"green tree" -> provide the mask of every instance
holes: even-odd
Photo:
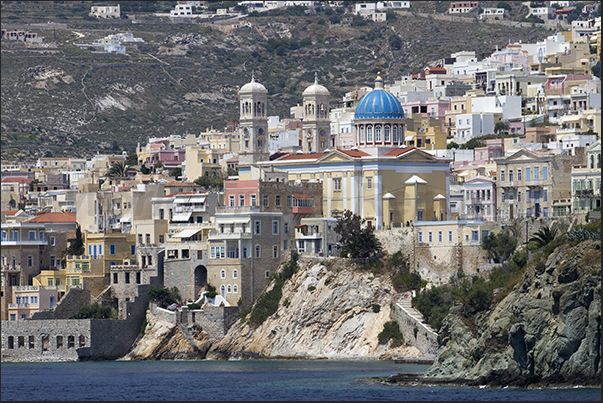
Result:
[[[358,215],[346,209],[342,218],[338,219],[334,229],[335,232],[340,235],[342,247],[340,254],[344,257],[359,258],[366,258],[375,256],[381,253],[382,249],[381,243],[374,234],[372,229],[368,227],[361,228],[365,221]]]
[[[511,5],[505,2],[500,2],[497,4],[497,8],[503,8],[507,11],[511,11],[512,9]]]
[[[495,125],[494,129],[495,133],[506,132],[509,130],[510,126],[508,122],[504,121],[500,120],[502,121],[497,122]]]
[[[486,237],[482,239],[482,247],[487,253],[490,258],[500,262],[509,258],[515,250],[517,246],[517,239],[503,232],[497,234],[491,233]]]
[[[136,153],[134,152],[130,153],[129,153],[126,159],[125,164],[128,166],[137,166],[138,164],[138,157]]]
[[[109,177],[126,177],[127,175],[128,170],[130,167],[126,165],[126,163],[121,161],[117,161],[111,164],[111,166],[107,172],[106,176]]]
[[[171,172],[170,176],[172,176],[177,180],[181,180],[182,173],[182,169],[179,167],[177,168],[176,168]]]
[[[460,148],[459,144],[453,141],[453,142],[448,143],[447,145],[447,149],[451,149],[453,148],[458,149]]]
[[[149,298],[159,306],[165,308],[170,305],[174,303],[178,303],[181,301],[181,297],[179,291],[177,287],[171,287],[173,288],[151,286],[151,287],[147,294],[148,294]]]
[[[93,303],[93,304],[81,307],[70,319],[117,319],[117,312],[113,310],[110,306],[101,306],[98,302]]]
[[[84,240],[80,225],[76,223],[75,238],[70,244],[67,248],[65,252],[66,255],[80,256],[84,254],[85,252]]]
[[[545,246],[551,242],[555,239],[557,233],[557,229],[552,229],[548,227],[541,227],[528,241],[533,243],[537,249],[539,249]]]
[[[390,47],[394,50],[400,50],[402,46],[402,42],[401,38],[397,35],[394,34],[389,37],[389,43]]]

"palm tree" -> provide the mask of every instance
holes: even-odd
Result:
[[[548,227],[542,227],[528,240],[533,243],[539,248],[544,247],[555,239],[557,233],[557,229],[552,229]]]
[[[132,167],[121,161],[117,161],[111,164],[111,166],[107,172],[106,176],[109,177],[126,177],[131,169],[133,169]]]

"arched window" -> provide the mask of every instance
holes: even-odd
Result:
[[[364,126],[361,125],[360,128],[360,142],[363,143],[365,142],[365,133],[364,128],[365,130]]]
[[[368,144],[368,142],[372,142],[373,140],[372,130],[372,126],[370,125],[369,124],[366,128],[367,136],[366,135],[367,140],[366,140]]]
[[[393,142],[396,143],[398,142],[398,129],[397,125],[394,125],[393,128]]]
[[[591,169],[594,168],[594,155],[591,155],[590,158],[590,167]]]
[[[381,125],[376,125],[375,128],[375,140],[376,142],[380,142],[382,141],[381,136]]]
[[[238,277],[238,271],[239,270],[235,269],[233,271],[233,279],[237,279]]]
[[[220,288],[220,295],[224,298],[226,293],[226,289],[224,285],[221,285]]]
[[[601,155],[599,154],[597,154],[597,168],[601,168]]]
[[[238,292],[238,286],[235,284],[233,287],[233,293],[237,294]]]
[[[387,124],[384,128],[384,142],[389,143],[390,141],[390,126],[388,125]]]
[[[220,272],[220,277],[221,279],[225,279],[226,277],[225,271],[223,268]]]
[[[232,293],[232,287],[229,283],[229,285],[227,285],[227,293]]]

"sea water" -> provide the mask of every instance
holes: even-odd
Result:
[[[99,361],[60,363],[1,363],[1,401],[10,401],[217,401],[255,400],[268,401],[318,400],[361,401],[379,400],[416,401],[493,400],[510,401],[601,401],[601,388],[550,388],[538,389],[504,388],[499,389],[445,386],[397,386],[357,380],[363,378],[392,376],[400,372],[423,372],[429,365],[413,364],[397,364],[393,361],[354,360],[350,361],[328,360],[185,360],[181,361]]]

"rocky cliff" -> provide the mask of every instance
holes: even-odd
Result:
[[[566,244],[556,249],[543,264],[530,268],[511,293],[492,309],[475,317],[473,321],[463,316],[461,307],[454,307],[444,321],[439,334],[440,347],[434,363],[424,375],[423,382],[499,386],[601,385],[601,244],[599,240],[583,242],[573,247]]]
[[[377,336],[383,329],[384,323],[390,321],[390,304],[394,291],[389,276],[375,276],[369,272],[360,270],[349,264],[349,260],[334,258],[317,259],[300,258],[298,272],[283,286],[281,299],[277,311],[256,328],[241,320],[237,321],[230,329],[222,341],[209,347],[201,333],[197,335],[197,345],[200,351],[207,351],[207,354],[193,354],[190,343],[186,343],[186,337],[177,327],[149,316],[145,336],[139,340],[127,359],[209,358],[214,359],[245,358],[284,358],[391,359],[399,357],[413,358],[422,356],[420,350],[413,346],[391,347],[391,341],[379,345]],[[373,308],[375,304],[379,305],[379,310]]]

